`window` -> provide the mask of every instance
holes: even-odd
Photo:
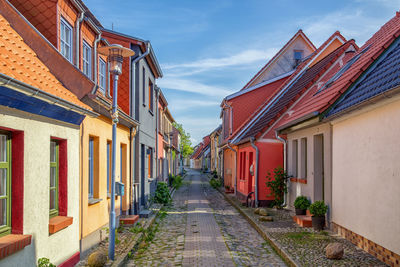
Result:
[[[9,133],[0,132],[0,236],[6,235],[11,233],[11,172],[11,141]]]
[[[307,177],[307,138],[302,138],[301,141],[301,178],[306,179]]]
[[[62,18],[61,17],[60,26],[60,51],[63,56],[72,63],[72,27]]]
[[[92,55],[91,48],[84,40],[83,42],[82,49],[82,53],[83,63],[82,61],[83,67],[83,73],[88,77],[91,79],[92,58]]]
[[[297,178],[298,172],[298,142],[297,140],[293,140],[292,145],[292,175]]]
[[[50,217],[53,217],[58,215],[58,198],[59,172],[59,146],[57,141],[55,140],[51,140],[50,143]]]
[[[111,141],[107,141],[107,195],[110,196],[111,192],[111,148]]]
[[[146,79],[145,69],[143,66],[142,71],[142,97],[143,105],[146,106],[146,85],[145,87]]]
[[[148,88],[149,94],[149,111],[153,112],[153,95],[154,93],[153,94],[154,87],[153,89],[153,84],[150,79],[149,82]]]
[[[94,188],[94,138],[90,137],[89,140],[89,160],[88,158],[89,164],[89,186],[89,191],[88,193],[89,199],[93,198]]]
[[[106,91],[106,63],[103,59],[99,58],[99,89],[102,94],[105,95]]]

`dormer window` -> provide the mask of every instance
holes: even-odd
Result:
[[[301,50],[294,50],[294,56],[295,66],[296,66],[302,61],[303,57],[303,51]]]
[[[92,57],[91,48],[84,40],[83,43],[82,48],[83,66],[83,73],[88,77],[91,79]]]
[[[61,17],[60,26],[60,51],[63,56],[69,61],[72,63],[72,27],[62,18]]]

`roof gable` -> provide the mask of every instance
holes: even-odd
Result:
[[[242,88],[242,90],[253,86],[266,80],[270,80],[283,74],[292,71],[297,66],[296,61],[294,57],[294,51],[302,51],[302,58],[308,57],[316,48],[303,32],[302,30],[299,30],[281,49],[247,84]]]
[[[400,37],[398,37],[394,43],[389,47],[381,57],[374,62],[373,66],[361,76],[358,82],[357,82],[335,103],[327,114],[327,116],[337,116],[341,113],[357,106],[370,99],[396,88],[400,86]]]
[[[318,93],[318,91],[310,92],[305,98],[300,105],[298,105],[293,109],[293,113],[289,119],[286,119],[286,123],[279,128],[281,129],[300,122],[302,117],[307,117],[308,114],[315,114],[315,116],[324,112],[348,89],[350,85],[357,81],[361,74],[366,71],[377,58],[381,55],[383,51],[391,45],[396,38],[400,36],[400,13],[396,11],[396,16],[391,19],[376,32],[359,50],[353,57],[359,57],[350,67],[328,87]]]
[[[239,140],[243,140],[242,136],[252,127],[269,108],[280,96],[286,90],[292,86],[303,73],[304,71],[308,69],[310,65],[316,61],[324,51],[329,50],[333,47],[337,48],[335,40],[340,40],[341,42],[345,42],[344,38],[339,32],[335,32],[309,57],[302,62],[296,69],[294,73],[285,81],[272,97],[268,99],[242,124],[232,136],[231,138],[235,143]]]

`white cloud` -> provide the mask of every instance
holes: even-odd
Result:
[[[217,107],[221,104],[220,103],[214,100],[196,100],[184,98],[176,99],[178,98],[174,98],[169,101],[169,107],[174,111],[182,111],[190,109],[197,109],[200,107]]]
[[[166,75],[164,78],[159,80],[158,85],[162,88],[170,89],[200,94],[210,96],[214,96],[223,97],[233,92],[225,88],[211,85],[207,85],[193,80],[170,77]]]
[[[251,49],[242,51],[236,54],[224,57],[214,58],[208,58],[197,60],[190,62],[179,63],[177,64],[167,63],[162,65],[163,70],[164,70],[172,75],[180,76],[184,76],[196,74],[201,72],[210,71],[214,71],[215,69],[222,70],[223,68],[238,67],[249,65],[251,65],[257,62],[264,61],[273,56],[278,49],[270,48],[266,50],[259,50]]]
[[[332,34],[338,29],[346,39],[355,39],[360,47],[366,40],[370,38],[373,33],[378,30],[380,26],[386,22],[387,18],[379,18],[368,16],[365,13],[362,9],[345,9],[340,11],[327,14],[323,16],[311,16],[303,20],[295,23],[303,26],[304,31],[317,46],[321,44]]]

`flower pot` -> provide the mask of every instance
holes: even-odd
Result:
[[[323,229],[325,225],[325,216],[312,216],[312,225],[315,230],[319,231],[323,230]]]
[[[306,215],[306,209],[297,209],[296,207],[295,211],[296,215]]]

